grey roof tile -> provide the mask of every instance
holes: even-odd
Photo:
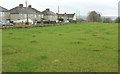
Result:
[[[65,16],[70,17],[68,18],[74,17],[75,14],[56,14],[60,16]]]
[[[43,14],[46,15],[56,15],[54,12],[45,10],[44,12],[43,10]]]
[[[8,12],[8,9],[4,8],[1,6],[0,7],[0,12]]]
[[[37,14],[44,14],[38,10],[34,8],[31,8],[36,11]]]
[[[16,7],[10,10],[10,13],[13,14],[36,14],[37,12],[31,8],[21,7],[17,6],[19,7]]]

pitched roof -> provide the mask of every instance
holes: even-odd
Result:
[[[70,18],[73,18],[75,14],[58,14],[56,15],[62,16],[66,16]]]
[[[44,12],[43,10],[43,14],[46,15],[56,15],[54,12],[45,10]]]
[[[31,8],[21,7],[18,6],[10,10],[10,13],[13,14],[20,14],[18,13],[25,14],[36,14],[37,12]]]
[[[44,14],[38,10],[34,8],[31,8],[36,11],[37,14]]]
[[[8,12],[8,9],[4,8],[0,6],[0,12]]]
[[[74,17],[75,14],[67,14],[68,17],[71,18],[69,17]]]

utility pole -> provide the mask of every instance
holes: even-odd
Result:
[[[59,5],[58,8],[58,24],[60,22],[59,19]]]
[[[79,12],[79,20],[80,18],[80,10]]]
[[[58,14],[59,12],[59,5],[58,7]]]
[[[76,15],[77,19],[79,19],[78,12],[79,11],[76,11]]]
[[[27,0],[25,0],[26,5],[27,17],[27,25],[29,25],[28,18],[28,11]]]

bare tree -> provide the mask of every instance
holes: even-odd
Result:
[[[101,15],[96,12],[97,11],[94,11],[90,12],[87,18],[87,22],[101,22]]]

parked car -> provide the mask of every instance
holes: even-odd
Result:
[[[3,24],[4,23],[0,22],[0,26],[3,26]]]
[[[1,21],[0,24],[0,26],[13,26],[13,24],[8,21]]]
[[[69,23],[68,19],[67,21],[66,19],[65,23]]]
[[[19,20],[13,22],[15,23],[21,23],[22,22],[27,23],[27,19],[22,19],[24,20]],[[29,22],[33,24],[33,21],[30,19],[28,19],[28,23]]]

